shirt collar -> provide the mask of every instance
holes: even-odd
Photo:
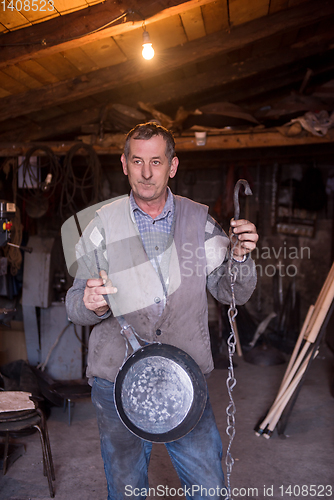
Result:
[[[159,216],[155,218],[155,220],[159,220],[164,218],[168,216],[174,212],[174,200],[173,195],[169,187],[167,187],[167,199],[164,207],[162,211],[159,215]],[[131,191],[129,199],[130,203],[130,207],[132,219],[134,218],[134,212],[137,211],[141,212],[141,213],[146,216],[150,216],[145,212],[137,205],[137,204],[133,195],[133,192]]]

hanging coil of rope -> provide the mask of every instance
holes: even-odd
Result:
[[[38,199],[42,191],[45,198],[51,198],[62,179],[63,174],[57,157],[52,150],[52,149],[47,146],[41,145],[42,146],[37,145],[29,149],[26,154],[23,163],[18,167],[22,169],[22,177],[23,181],[22,186],[24,188],[29,188],[30,197]],[[36,152],[43,152],[43,155],[47,160],[43,166],[47,171],[46,177],[42,180],[40,177],[40,168],[36,168],[36,166],[32,164],[32,158]],[[24,198],[24,194],[20,197]]]
[[[64,161],[64,179],[60,199],[60,205],[61,215],[63,219],[75,213],[82,208],[78,204],[78,200],[86,206],[93,204],[99,201],[100,192],[101,168],[99,159],[93,147],[84,143],[78,143],[69,149]],[[73,158],[80,153],[86,159],[86,169],[81,167],[81,173],[80,178],[75,172],[73,164]]]
[[[47,212],[49,205],[49,199],[53,197],[58,186],[61,182],[63,174],[58,159],[49,146],[37,145],[29,149],[26,154],[22,163],[17,167],[20,171],[22,180],[21,187],[24,191],[17,191],[16,196],[23,200],[25,204],[24,208],[28,215],[34,218],[39,218]],[[40,159],[37,161],[32,161],[35,157]]]
[[[61,179],[61,169],[57,158],[51,149],[46,146],[34,146],[28,150],[24,159],[21,165],[17,165],[17,162],[13,163],[13,179],[12,184],[13,198],[16,208],[15,216],[11,220],[12,224],[11,233],[11,243],[15,245],[20,246],[22,242],[22,232],[21,213],[17,203],[18,196],[37,211],[40,210],[42,202],[52,196],[57,185]],[[21,266],[22,260],[22,254],[19,248],[7,245],[3,250],[4,254],[8,261],[10,267],[10,271],[13,276],[17,274]],[[47,158],[44,165],[47,171],[46,179],[42,181],[39,174],[39,170],[32,163],[31,159],[37,151],[43,152],[43,156]],[[18,168],[22,168],[22,186],[24,191],[19,193],[18,188]]]

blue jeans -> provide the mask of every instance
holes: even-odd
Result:
[[[148,479],[148,467],[153,443],[141,439],[129,431],[121,421],[116,411],[113,396],[113,390],[114,384],[104,379],[95,378],[92,389],[92,400],[96,410],[100,436],[101,450],[108,487],[108,500],[139,499],[145,499],[149,488]],[[215,420],[209,398],[202,416],[195,428],[185,436],[175,441],[165,444],[167,450],[181,482],[182,487],[178,496],[193,500],[205,499],[216,500],[225,498],[227,493],[224,483],[224,476],[221,465],[222,455],[222,444]],[[164,489],[169,485],[161,485]]]

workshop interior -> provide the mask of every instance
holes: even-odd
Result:
[[[333,498],[334,324],[334,48],[334,4],[329,0],[203,0],[143,1],[81,0],[5,1],[0,4],[0,500],[44,500],[53,497],[63,500],[100,500],[107,497],[96,419],[86,374],[88,343],[92,327],[73,324],[68,318],[64,301],[76,271],[75,246],[97,209],[109,201],[129,194],[129,186],[120,162],[127,132],[138,124],[153,121],[173,131],[179,164],[177,175],[168,182],[173,193],[208,206],[209,213],[228,234],[231,218],[245,218],[256,225],[260,240],[252,255],[257,273],[257,287],[248,302],[242,305],[220,304],[208,291],[208,317],[214,368],[207,382],[224,450],[223,467],[230,477],[233,499]],[[151,427],[141,431],[123,415],[130,428],[154,443],[149,472],[151,491],[149,499],[180,497],[179,482],[169,457],[161,444],[165,435],[155,437]],[[173,382],[165,388],[167,393],[187,378],[187,409],[198,402],[206,384],[189,360],[186,375],[175,367]],[[130,333],[129,342],[139,351],[143,346]],[[169,363],[177,366],[177,356],[170,348]],[[199,413],[188,420],[194,426]],[[167,426],[166,434],[179,435]]]

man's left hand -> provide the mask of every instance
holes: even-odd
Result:
[[[231,218],[230,237],[232,247],[235,242],[235,235],[239,236],[237,245],[233,248],[233,257],[237,260],[242,260],[245,256],[256,248],[256,244],[259,237],[255,225],[247,220],[243,219],[235,220]]]

